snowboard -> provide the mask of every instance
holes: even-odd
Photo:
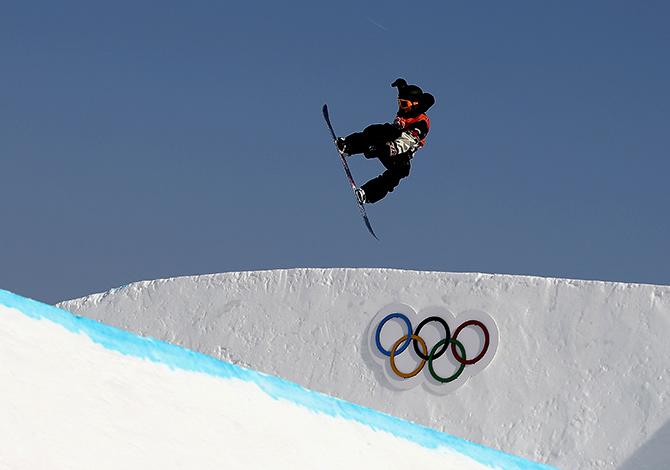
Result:
[[[341,160],[345,173],[353,191],[355,200],[357,204],[365,225],[369,232],[375,239],[379,240],[372,227],[363,204],[358,199],[354,191],[358,188],[352,175],[348,164],[345,157],[337,146],[337,138],[330,119],[327,104],[324,104],[323,109],[322,109],[324,118],[331,135],[333,142]]]

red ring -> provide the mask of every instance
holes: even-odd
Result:
[[[481,322],[477,320],[469,320],[460,325],[455,331],[453,337],[451,338],[456,339],[461,330],[470,325],[479,326],[482,330],[484,334],[485,339],[483,348],[480,354],[474,358],[469,360],[462,359],[458,354],[455,343],[451,343],[452,351],[454,356],[458,362],[464,365],[471,365],[477,362],[483,358],[487,351],[489,346],[490,340],[489,333],[485,325]]]

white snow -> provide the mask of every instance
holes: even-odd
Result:
[[[13,470],[66,469],[243,469],[442,468],[477,469],[504,468],[533,469],[541,466],[313,392],[283,381],[157,341],[136,336],[0,290],[0,468]]]
[[[151,336],[295,382],[301,385],[491,447],[566,469],[643,468],[650,462],[670,464],[667,454],[670,418],[670,287],[530,277],[368,269],[300,269],[220,274],[144,282],[60,304],[63,308],[144,335]],[[405,391],[392,387],[369,351],[370,322],[385,305],[402,302],[417,311],[433,306],[448,309],[454,316],[471,309],[487,312],[499,328],[499,342],[493,361],[459,388],[446,395],[437,395],[421,385]]]

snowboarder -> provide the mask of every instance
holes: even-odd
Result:
[[[398,185],[401,179],[410,175],[410,162],[415,152],[423,146],[430,127],[430,120],[425,113],[436,101],[431,94],[423,92],[421,88],[415,85],[408,85],[405,79],[398,78],[390,85],[398,89],[398,111],[392,124],[374,124],[367,127],[361,132],[354,133],[344,138],[337,138],[337,147],[346,157],[361,153],[367,158],[378,158],[386,169],[383,173],[356,189],[356,195],[360,203],[374,203],[382,199]]]

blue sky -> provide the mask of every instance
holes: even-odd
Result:
[[[669,30],[670,4],[661,1],[511,2],[347,2],[334,2],[83,2],[8,2],[0,19],[0,142],[2,221],[0,232],[0,287],[52,303],[144,279],[229,271],[295,267],[383,267],[447,271],[471,271],[670,284],[670,158]],[[336,130],[343,135],[394,117],[396,102],[390,83],[399,76],[419,85],[436,97],[427,145],[413,160],[412,174],[389,197],[367,208],[380,243],[366,233],[319,111],[327,101]],[[378,162],[359,158],[350,163],[359,184],[383,170]]]

